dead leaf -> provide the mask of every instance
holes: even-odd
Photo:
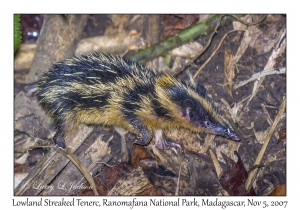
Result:
[[[171,52],[173,56],[177,56],[190,59],[194,58],[203,48],[203,46],[197,42],[190,42],[186,44],[176,48],[171,51],[173,52]]]
[[[218,182],[218,178],[216,174],[212,169],[211,165],[207,163],[204,161],[199,162],[196,160],[191,160],[188,165],[188,170],[190,175],[189,184],[183,191],[183,195],[216,195],[221,191],[221,187],[219,183]]]
[[[134,169],[131,165],[125,163],[121,163],[113,167],[107,167],[99,174],[101,175],[94,178],[94,179],[99,195],[104,196],[108,193],[110,189],[112,189],[115,184],[125,175],[129,173]],[[79,196],[82,195],[86,196],[90,196],[93,195],[93,191],[88,187],[84,187],[85,190],[83,190],[77,194],[75,195]]]
[[[147,177],[145,175],[141,167],[139,167],[128,174],[122,177],[109,192],[108,195],[112,196],[115,195],[120,195],[124,196],[129,195],[136,195],[152,187],[152,185],[149,181]]]
[[[126,31],[127,26],[129,25],[129,21],[133,16],[134,15],[125,14],[119,15],[121,14],[115,14],[111,15],[111,24],[107,26],[105,30],[104,35],[112,35]]]
[[[133,152],[131,161],[133,165],[137,168],[140,166],[140,159],[147,158],[147,157],[151,157],[147,151],[146,151],[145,147],[137,145],[134,148],[134,152]]]
[[[186,150],[188,150],[199,153],[200,151],[201,153],[200,141],[201,139],[199,135],[200,134],[194,133],[186,129],[174,129],[170,131],[166,130],[166,136],[176,142],[180,142],[180,144],[184,144],[183,145]]]
[[[232,56],[232,54],[234,54],[229,51],[225,52],[225,59],[226,65],[224,68],[224,73],[225,75],[224,80],[224,84],[229,94],[232,96],[232,81],[235,75],[234,74],[234,70],[235,66],[243,55],[248,47],[252,38],[251,28],[254,26],[250,26],[249,25],[248,30],[245,31],[244,36],[236,53],[235,56]]]
[[[86,154],[90,154],[89,155],[92,160],[92,162],[94,162],[105,155],[110,153],[110,149],[108,145],[109,141],[108,142],[104,142],[103,139],[104,134],[101,134],[95,141],[88,149],[86,152]]]
[[[271,196],[286,196],[286,185],[282,185],[277,187],[268,195]]]
[[[284,195],[286,192],[286,174],[283,172],[277,171],[273,171],[273,172],[265,174],[256,181],[257,189],[257,194],[260,195]]]
[[[220,179],[220,184],[222,185],[223,189],[227,191],[229,195],[256,195],[252,187],[250,191],[248,194],[245,190],[245,183],[248,177],[248,174],[238,153],[236,153],[238,158],[238,160],[236,164],[234,160],[233,160],[227,157],[225,154],[221,153],[226,163],[227,167],[223,168],[223,173]]]
[[[161,188],[157,188],[153,187],[149,189],[144,191],[145,192],[141,192],[140,194],[137,195],[140,196],[163,196],[165,195],[162,189]]]
[[[242,23],[243,22],[236,20],[238,21],[233,21],[233,27],[235,30],[238,29],[246,29],[247,27],[248,26]],[[245,16],[240,18],[240,19],[245,21],[249,23],[251,20],[251,15],[247,15]]]
[[[216,145],[215,151],[216,149],[216,154],[218,158],[219,161],[225,162],[223,158],[223,155],[221,155],[222,153],[229,157],[233,160],[237,162],[238,160],[237,156],[235,155],[234,151],[238,151],[239,147],[241,143],[239,142],[225,140],[224,142],[217,146]]]
[[[181,30],[186,28],[190,26],[198,20],[199,16],[199,15],[190,14],[180,15],[175,15],[171,14],[173,15],[163,15],[163,22],[164,28],[163,39],[168,36],[169,36],[173,35],[177,33]]]
[[[15,173],[14,178],[14,190],[21,182],[28,174],[29,173]]]

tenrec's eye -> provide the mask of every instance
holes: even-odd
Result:
[[[210,126],[210,122],[209,121],[205,121],[205,126]]]
[[[229,135],[230,132],[229,129],[227,129],[224,131],[225,135]]]

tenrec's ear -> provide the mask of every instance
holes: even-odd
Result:
[[[190,120],[191,109],[192,111],[194,108],[194,103],[193,101],[189,99],[185,99],[185,101],[183,103],[183,109],[185,110],[183,110],[185,118],[189,120]]]

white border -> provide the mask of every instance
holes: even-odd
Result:
[[[291,2],[274,0],[228,1],[217,0],[211,1],[161,1],[156,0],[148,1],[84,1],[36,1],[28,0],[24,1],[14,0],[16,1],[5,2],[1,4],[0,20],[1,26],[0,40],[2,48],[1,53],[1,116],[0,124],[1,136],[1,156],[0,160],[1,174],[0,190],[2,207],[11,207],[13,203],[12,199],[24,200],[27,197],[13,197],[13,89],[13,13],[35,13],[39,14],[48,13],[60,13],[64,14],[71,13],[104,13],[108,14],[113,13],[153,13],[157,14],[164,13],[201,13],[205,14],[228,13],[239,14],[254,13],[272,13],[287,14],[287,118],[287,197],[255,197],[254,200],[288,200],[289,202],[286,209],[298,209],[298,202],[299,180],[296,179],[299,174],[299,134],[299,119],[300,115],[299,96],[299,82],[300,78],[299,71],[299,44],[300,34],[298,4]],[[228,200],[245,200],[249,197],[227,197]],[[85,200],[94,200],[101,198],[88,197],[84,197]],[[111,200],[121,199],[121,197],[110,197]],[[53,197],[54,200],[59,200],[61,197]],[[149,209],[154,207],[143,207],[143,209]],[[155,207],[155,209],[161,209],[165,207]],[[219,207],[213,207],[212,209],[222,209]],[[161,197],[167,199],[173,197]],[[27,209],[33,207],[21,207]],[[62,209],[62,207],[54,207],[58,209]],[[36,197],[31,197],[34,201]],[[228,207],[225,209],[232,209]]]

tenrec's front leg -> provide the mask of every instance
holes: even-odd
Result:
[[[138,133],[137,138],[134,143],[144,146],[148,145],[152,139],[152,133],[150,129],[148,128],[147,127],[141,120],[137,119],[134,119],[130,120],[130,123],[137,132]]]
[[[148,145],[152,139],[153,137],[153,135],[151,131],[141,120],[137,119],[134,119],[130,120],[130,123],[138,133],[137,138],[134,143],[144,146]],[[177,147],[181,148],[182,147],[178,144],[174,142],[170,141],[168,142],[164,136],[162,130],[160,129],[158,129],[154,131],[155,146],[163,150],[169,150],[171,149],[177,154],[175,147]]]

